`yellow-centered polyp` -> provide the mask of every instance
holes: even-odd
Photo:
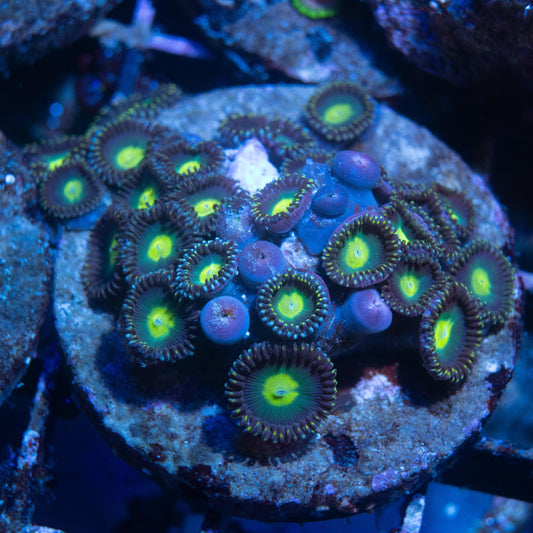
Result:
[[[71,204],[77,203],[82,199],[84,190],[83,183],[80,179],[74,178],[66,182],[63,188],[63,195],[66,200]]]
[[[449,342],[451,337],[454,324],[454,319],[443,316],[436,322],[435,329],[435,347],[437,351],[445,349]]]
[[[279,313],[286,318],[291,320],[298,316],[304,309],[304,301],[301,295],[298,291],[294,290],[293,292],[285,294],[280,298],[278,303],[276,307]]]
[[[345,248],[344,261],[349,268],[353,270],[361,270],[367,263],[370,256],[370,250],[365,240],[360,237],[356,236],[347,242]]]
[[[354,113],[353,106],[348,103],[340,103],[331,106],[326,109],[323,116],[324,121],[330,124],[341,124],[348,121],[353,117]]]
[[[416,276],[412,274],[406,274],[400,277],[400,287],[402,292],[406,297],[410,299],[414,297],[418,294],[420,286],[420,282]]]
[[[145,149],[141,147],[137,146],[127,146],[120,149],[116,155],[115,160],[117,167],[124,170],[128,170],[138,166],[144,158],[145,154]]]
[[[140,209],[148,208],[154,204],[156,199],[156,191],[151,187],[146,188],[139,197],[137,208]]]
[[[294,196],[293,195],[289,196],[286,196],[279,199],[272,207],[269,214],[272,216],[276,215],[280,213],[284,213],[288,211],[293,204]]]
[[[172,252],[172,239],[168,236],[163,234],[155,237],[151,242],[148,248],[147,254],[150,260],[157,262],[162,259],[167,258]]]
[[[473,273],[471,278],[472,288],[475,294],[480,297],[485,297],[490,296],[492,287],[491,286],[491,282],[488,274],[486,270],[479,267],[474,269]]]
[[[218,275],[221,269],[220,263],[211,263],[203,267],[198,276],[201,283],[203,284],[207,282],[212,278]]]
[[[191,173],[198,171],[200,168],[200,162],[194,159],[191,159],[179,164],[175,169],[178,174],[182,174]]]
[[[175,325],[174,315],[172,313],[168,308],[161,306],[152,308],[148,315],[147,320],[147,325],[150,336],[155,339],[160,339],[169,335],[170,331]]]
[[[202,200],[194,204],[194,208],[198,216],[201,218],[211,215],[215,210],[215,206],[220,204],[220,201],[214,198],[203,198]]]
[[[262,394],[266,401],[271,405],[277,407],[281,407],[289,405],[293,403],[299,394],[297,390],[299,385],[290,375],[284,372],[279,373],[269,377],[264,384]]]

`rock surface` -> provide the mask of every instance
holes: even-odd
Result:
[[[266,81],[270,72],[278,72],[297,82],[308,83],[323,83],[336,79],[352,81],[360,84],[377,98],[388,98],[403,92],[401,85],[392,73],[394,69],[383,57],[378,61],[375,53],[369,53],[370,43],[363,24],[343,20],[342,16],[325,19],[313,20],[298,13],[287,0],[248,2],[218,2],[214,0],[198,0],[202,13],[193,20],[206,36],[222,47],[225,54],[243,71],[257,80]],[[188,0],[183,5],[184,9],[191,8]]]
[[[29,212],[35,202],[36,190],[35,184],[21,161],[19,151],[7,141],[0,131],[0,330],[2,339],[0,345],[0,404],[6,398],[21,379],[33,355],[48,303],[52,269],[52,263],[48,237],[41,224],[32,219]]]
[[[533,78],[533,7],[529,2],[521,0],[498,0],[487,2],[473,2],[461,0],[440,0],[429,2],[425,0],[372,0],[375,16],[380,25],[384,28],[391,44],[401,51],[408,59],[424,70],[459,85],[476,83],[489,79],[501,79],[521,77]]]
[[[84,35],[95,21],[117,4],[120,0],[84,0],[83,2],[67,0],[49,0],[42,2],[35,0],[8,0],[0,5],[0,74],[9,74],[10,69],[19,64],[30,64],[53,49],[68,45],[76,39]]]

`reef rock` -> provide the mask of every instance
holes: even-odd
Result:
[[[30,64],[51,50],[65,46],[85,34],[98,18],[102,16],[120,1],[118,0],[89,0],[81,2],[77,1],[60,0],[41,2],[34,0],[9,0],[0,4],[0,74],[8,75],[10,69],[20,64]]]
[[[52,269],[52,263],[48,236],[41,223],[32,218],[31,211],[35,211],[36,186],[27,169],[22,162],[20,152],[0,133],[0,330],[1,334],[0,351],[0,404],[6,398],[21,379],[33,355],[48,304]]]
[[[400,82],[392,73],[395,68],[389,63],[385,69],[380,65],[387,61],[382,56],[379,63],[369,49],[368,26],[360,21],[354,22],[344,20],[342,14],[331,18],[311,19],[299,13],[288,0],[269,2],[218,2],[214,0],[197,0],[201,10],[200,16],[195,11],[194,23],[216,44],[221,46],[229,60],[233,61],[245,74],[259,81],[266,81],[272,73],[280,72],[297,82],[308,83],[321,83],[336,79],[349,80],[360,84],[377,98],[388,98],[403,92]],[[183,2],[183,10],[190,9],[191,2]]]
[[[460,0],[437,0],[428,2],[424,0],[371,0],[376,19],[385,30],[390,42],[410,60],[422,69],[459,85],[470,84],[489,79],[504,79],[509,76],[533,78],[533,7],[529,2],[521,0],[498,0],[487,2],[475,2]]]

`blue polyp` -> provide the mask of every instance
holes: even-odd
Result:
[[[348,194],[345,188],[337,184],[332,183],[323,186],[314,194],[311,204],[312,210],[318,215],[323,217],[334,218],[340,216],[345,212],[348,205]]]
[[[248,331],[250,324],[250,317],[247,307],[239,300],[231,296],[218,296],[208,301],[204,306],[200,314],[200,325],[206,337],[213,342],[220,345],[228,345],[235,344],[243,340]]]
[[[300,220],[296,227],[296,233],[308,253],[316,256],[321,254],[327,242],[334,231],[346,218],[344,214],[338,217],[333,218],[321,217],[316,214],[312,210],[308,210]]]
[[[362,211],[374,210],[378,208],[378,204],[371,189],[352,189],[346,188],[349,192],[349,204],[346,212],[347,216],[352,216],[352,215]]]
[[[263,282],[287,268],[288,264],[281,249],[273,243],[259,240],[247,244],[242,250],[238,258],[238,270],[243,284],[249,288],[253,289],[257,289]]]
[[[323,189],[326,190],[331,187],[337,189],[341,189],[345,191],[347,195],[347,204],[345,210],[339,216],[331,217],[321,216],[313,210],[316,210],[315,197],[312,200],[312,209],[308,209],[296,226],[295,230],[297,235],[302,242],[307,252],[312,255],[320,255],[330,237],[337,227],[341,224],[349,217],[357,213],[379,208],[371,189],[362,189],[356,190],[335,182],[331,179],[323,185]],[[321,189],[315,194],[320,194]]]
[[[336,153],[333,159],[332,166],[333,173],[340,181],[349,186],[356,189],[370,189],[376,185],[381,175],[381,169],[379,163],[372,157],[366,153],[349,150],[345,150]]]
[[[389,327],[392,321],[392,311],[382,299],[378,291],[373,288],[357,291],[352,293],[340,308],[340,318],[343,328],[350,332],[366,334],[377,333],[384,331]]]

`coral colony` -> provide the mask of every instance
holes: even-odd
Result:
[[[66,220],[91,212],[107,198],[113,198],[92,229],[82,274],[89,303],[116,313],[118,329],[128,354],[140,372],[153,365],[181,365],[183,358],[196,358],[201,366],[213,353],[234,354],[225,386],[227,408],[243,430],[278,447],[308,437],[335,408],[337,378],[334,359],[356,349],[356,341],[366,335],[386,335],[393,320],[403,320],[417,339],[412,350],[432,379],[444,381],[452,391],[467,379],[483,337],[503,326],[512,306],[513,268],[502,252],[486,241],[470,239],[477,224],[471,202],[462,192],[436,185],[408,184],[392,177],[369,155],[348,150],[326,151],[313,136],[345,146],[364,133],[374,120],[374,104],[361,88],[351,83],[335,82],[317,90],[305,108],[306,127],[286,120],[256,115],[231,115],[220,125],[216,141],[203,141],[169,131],[150,120],[159,108],[169,105],[180,96],[176,87],[162,87],[148,98],[135,97],[105,110],[84,135],[27,147],[26,155],[39,179],[42,210],[52,219]],[[253,190],[227,175],[224,150],[237,148],[254,138],[264,146],[281,176]]]

